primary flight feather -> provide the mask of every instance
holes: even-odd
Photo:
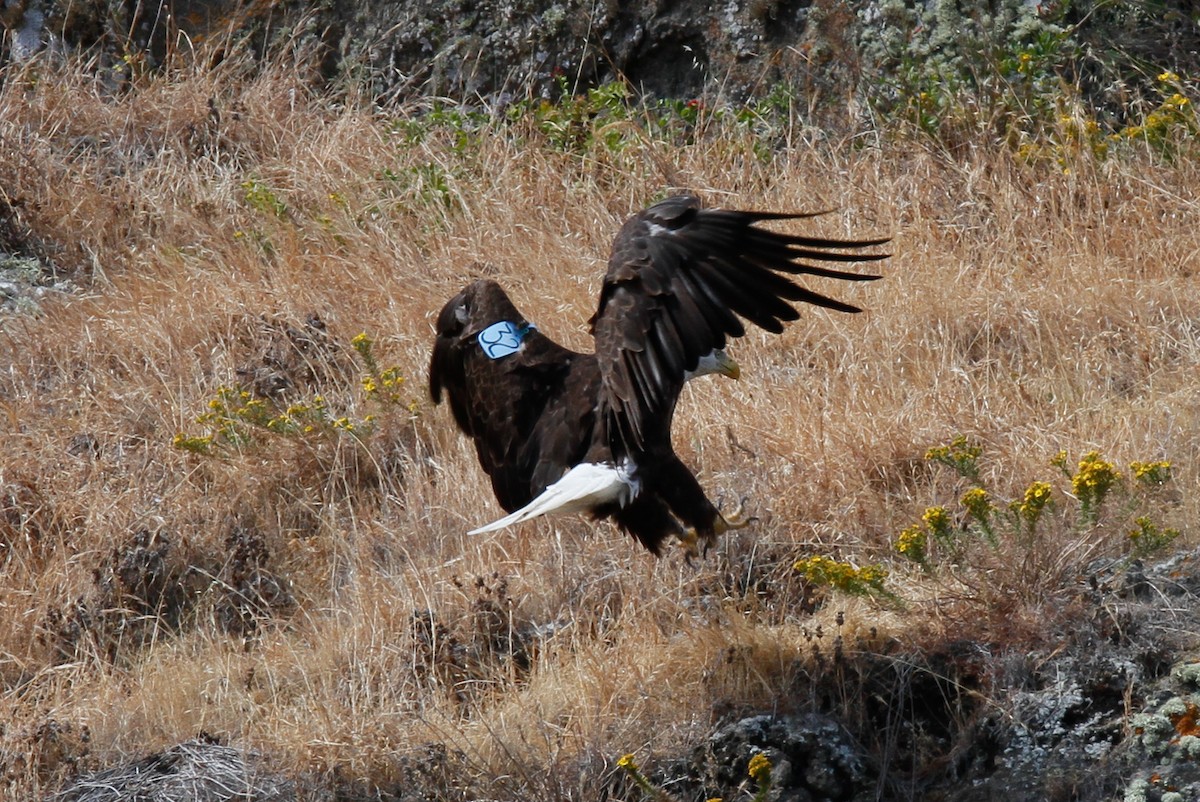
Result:
[[[435,404],[447,397],[457,426],[471,438],[501,506],[511,514],[475,531],[487,531],[551,512],[588,511],[596,518],[610,517],[656,555],[671,536],[707,548],[721,532],[741,523],[724,518],[671,447],[671,423],[679,394],[686,380],[709,372],[736,376],[736,366],[723,351],[728,338],[745,334],[744,320],[775,334],[800,315],[793,304],[803,302],[843,312],[859,312],[859,308],[799,285],[793,275],[867,282],[880,277],[811,264],[876,261],[888,255],[861,251],[883,244],[887,239],[838,240],[778,233],[758,226],[761,222],[800,219],[815,215],[705,209],[694,195],[672,196],[629,218],[616,237],[591,327],[595,353],[578,353],[556,344],[524,317],[496,281],[476,280],[447,302],[439,314],[430,370],[430,392]]]

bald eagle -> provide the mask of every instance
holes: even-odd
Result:
[[[518,311],[499,283],[484,279],[474,281],[447,302],[438,316],[429,376],[431,399],[438,404],[445,393],[458,428],[471,438],[497,499],[509,515],[473,531],[490,531],[551,512],[587,512],[596,518],[610,518],[656,556],[672,535],[695,551],[698,543],[706,550],[720,534],[747,521],[723,516],[672,448],[671,427],[677,400],[687,378],[713,372],[736,377],[737,367],[723,351],[727,338],[744,336],[743,319],[774,334],[800,315],[791,302],[803,302],[851,314],[861,309],[800,286],[788,276],[803,275],[858,281],[880,278],[811,264],[877,261],[888,254],[862,252],[888,239],[843,240],[781,234],[757,226],[759,222],[812,217],[816,215],[705,209],[694,195],[678,195],[659,202],[628,219],[616,237],[591,326],[595,353],[577,353],[554,342]]]

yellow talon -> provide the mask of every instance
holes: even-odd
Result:
[[[682,527],[677,534],[680,544],[684,552],[685,561],[690,564],[695,557],[700,556],[700,551],[698,546],[699,538],[695,529],[688,527]]]
[[[676,534],[685,553],[685,560],[689,563],[697,556],[705,557],[709,549],[715,545],[718,537],[729,531],[745,528],[758,519],[754,516],[748,515],[745,510],[745,500],[741,499],[737,510],[727,516],[718,512],[710,530],[702,533],[691,527],[681,527]]]
[[[691,527],[686,527],[677,535],[685,553],[685,560],[690,564],[693,558],[698,556],[702,558],[707,555],[708,550],[716,543],[717,533],[713,531],[701,534]]]
[[[747,514],[745,507],[745,500],[744,498],[739,501],[738,508],[728,516],[722,513],[718,514],[714,527],[715,535],[721,535],[728,531],[744,528],[759,519],[754,516]]]

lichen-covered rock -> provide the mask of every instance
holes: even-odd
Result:
[[[1174,799],[1200,799],[1200,691],[1200,656],[1194,655],[1184,659],[1173,668],[1169,678],[1144,708],[1130,719],[1131,736],[1123,746],[1122,760],[1134,770],[1134,777],[1126,787],[1124,799],[1128,802],[1170,802]]]
[[[719,84],[736,98],[764,90],[780,80],[820,79],[819,64],[796,48],[810,23],[810,7],[802,3],[674,2],[667,0],[645,4],[564,0],[549,4],[532,0],[376,0],[332,12],[329,41],[335,48],[338,74],[368,78],[380,98],[415,92],[458,97],[548,95],[563,87],[572,90],[622,78],[639,90],[662,97],[692,98]],[[854,15],[845,15],[840,23],[855,24]]]
[[[773,802],[847,802],[874,797],[867,792],[873,788],[862,754],[844,729],[831,718],[816,714],[793,716],[757,715],[737,721],[717,730],[692,757],[692,770],[709,796],[718,793],[730,799],[753,793],[759,788],[758,782],[750,776],[752,760],[761,755],[769,774],[767,799]]]
[[[258,53],[296,52],[313,57],[325,79],[363,84],[381,101],[419,94],[463,99],[546,96],[618,79],[655,96],[687,99],[716,92],[732,100],[766,96],[777,86],[786,86],[808,114],[834,108],[845,111],[857,95],[876,101],[925,88],[942,92],[965,86],[982,92],[1021,91],[1018,78],[1077,81],[1091,97],[1103,102],[1113,83],[1144,76],[1146,63],[1185,72],[1200,65],[1200,34],[1190,2],[1175,0],[1150,7],[1082,0],[1060,3],[1001,0],[985,7],[928,0],[663,0],[640,4],[603,0],[369,0],[354,3],[300,2],[243,3],[238,0],[182,0],[169,4],[132,4],[107,0],[4,0],[0,21],[8,31],[8,58],[24,63],[42,48],[87,50],[102,55],[97,63],[118,73],[160,64],[171,55],[207,45]],[[1003,73],[1003,64],[1019,58],[1038,68],[1015,76]]]
[[[1200,614],[1200,595],[1196,592],[1200,569],[1200,552],[1192,551],[1146,567],[1111,561],[1092,565],[1086,578],[1098,616],[1092,625],[1080,625],[1048,653],[1032,653],[1023,661],[1027,668],[996,679],[986,729],[1001,748],[987,761],[976,761],[967,772],[930,783],[927,797],[949,802],[998,799],[1020,802],[1059,798],[1098,802],[1115,798],[1133,802],[1167,802],[1200,799],[1200,662],[1196,652],[1197,634],[1191,624]],[[962,749],[968,754],[975,747],[967,742]]]
[[[70,293],[74,288],[70,282],[54,278],[52,268],[35,258],[0,251],[0,313],[35,312],[42,300],[48,296]]]
[[[118,802],[122,800],[138,800],[142,802],[290,802],[297,798],[293,783],[262,770],[254,756],[206,737],[185,742],[132,762],[79,777],[61,792],[52,798],[52,802]]]

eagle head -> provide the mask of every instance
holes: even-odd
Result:
[[[526,319],[516,308],[503,288],[495,280],[481,278],[470,283],[444,305],[438,315],[436,325],[436,339],[430,363],[430,395],[435,404],[440,402],[444,386],[461,386],[465,379],[464,371],[467,354],[478,348],[475,338],[487,327],[500,321],[509,321],[519,326],[527,325]]]
[[[487,326],[501,320],[525,323],[524,319],[502,287],[492,279],[477,279],[467,286],[444,305],[437,319],[437,337],[471,337]]]

